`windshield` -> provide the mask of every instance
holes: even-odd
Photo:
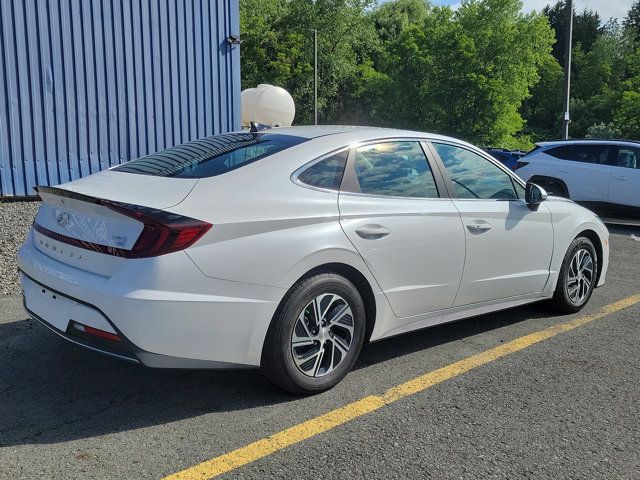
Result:
[[[306,138],[288,135],[263,133],[250,133],[246,132],[217,135],[208,137],[172,147],[162,151],[128,162],[113,169],[115,171],[156,176],[186,178],[201,178],[219,175],[264,158],[306,141]]]

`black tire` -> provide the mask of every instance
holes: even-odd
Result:
[[[366,317],[364,303],[358,291],[350,281],[340,275],[332,273],[322,273],[301,280],[288,291],[275,314],[267,333],[262,353],[261,370],[270,381],[282,389],[295,394],[314,394],[330,389],[340,382],[351,369],[356,361],[364,341],[366,326]],[[299,317],[312,301],[323,294],[331,294],[340,296],[351,310],[352,325],[351,342],[346,355],[342,355],[332,350],[338,362],[333,370],[321,376],[310,376],[304,373],[294,360],[294,354],[292,350],[292,338]],[[332,355],[331,362],[335,361]]]
[[[586,305],[590,298],[595,287],[598,276],[598,264],[597,253],[591,241],[585,237],[577,237],[570,245],[565,255],[559,275],[555,291],[553,298],[549,302],[553,309],[561,313],[575,313],[579,311]],[[582,250],[587,250],[591,256],[593,268],[590,284],[586,290],[585,296],[578,301],[572,300],[569,292],[568,277],[570,273],[571,263],[577,253]]]

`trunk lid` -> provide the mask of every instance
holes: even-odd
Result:
[[[145,227],[144,222],[104,205],[100,200],[109,200],[120,203],[144,206],[159,210],[173,206],[184,200],[198,180],[155,177],[107,171],[57,187],[39,187],[38,192],[43,201],[34,222],[33,237],[36,248],[43,253],[67,265],[104,276],[112,276],[125,259],[121,253],[131,250]]]
[[[185,199],[197,183],[198,179],[165,177],[137,174],[107,170],[92,175],[72,182],[61,185],[58,188],[93,197],[161,209],[177,205]]]

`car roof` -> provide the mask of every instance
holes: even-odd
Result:
[[[620,139],[591,138],[590,138],[586,139],[579,139],[557,140],[548,141],[540,142],[536,143],[537,146],[542,147],[556,146],[567,145],[582,145],[595,143],[604,144],[629,144],[637,146],[640,145],[640,141]]]
[[[432,140],[453,141],[473,146],[461,140],[455,138],[433,133],[380,127],[360,126],[324,125],[315,125],[311,126],[276,127],[259,131],[259,133],[278,134],[296,136],[311,139],[333,135],[342,135],[341,140],[365,141],[369,139],[387,138],[394,137],[411,137],[428,138]]]

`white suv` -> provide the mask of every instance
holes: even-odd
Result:
[[[606,212],[611,211],[624,214],[640,214],[640,142],[626,141],[585,139],[577,140],[542,142],[537,144],[536,148],[518,162],[517,173],[522,179],[538,184],[553,194],[566,197],[585,204],[593,209]]]

